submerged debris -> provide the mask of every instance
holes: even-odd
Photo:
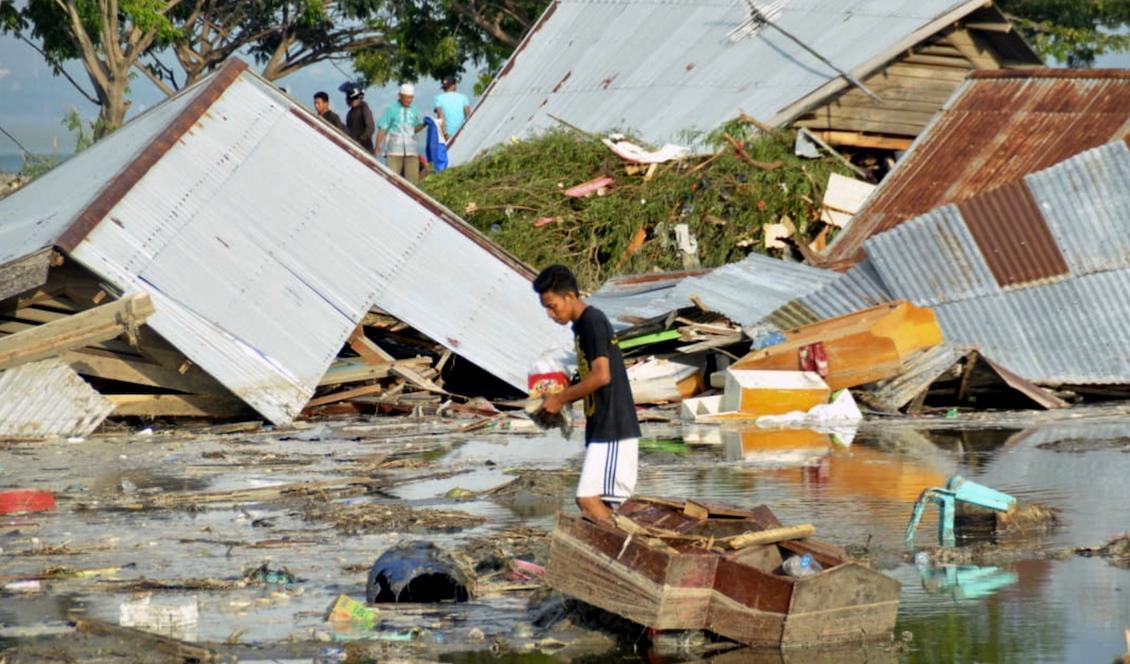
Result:
[[[405,531],[410,532],[453,532],[476,526],[484,522],[485,518],[462,512],[411,508],[403,504],[394,505],[378,503],[352,504],[308,502],[304,509],[304,516],[307,520],[328,522],[344,534],[351,535],[375,532]]]
[[[442,548],[429,541],[417,540],[399,543],[385,552],[375,561],[369,574],[366,586],[366,600],[371,603],[392,602],[428,603],[448,601],[466,602],[475,595],[475,577],[465,556]]]

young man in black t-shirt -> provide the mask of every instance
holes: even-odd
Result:
[[[599,522],[612,523],[612,505],[617,505],[632,495],[637,477],[639,426],[622,356],[609,321],[601,311],[581,300],[575,276],[565,266],[553,265],[542,271],[534,281],[534,289],[551,319],[559,324],[572,323],[581,380],[558,393],[546,395],[543,407],[546,412],[553,414],[569,403],[583,398],[586,421],[585,434],[586,452],[577,491],[577,503],[584,514]]]

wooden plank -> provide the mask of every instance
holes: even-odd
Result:
[[[347,341],[347,343],[358,355],[365,363],[378,365],[393,362],[394,358],[371,340],[364,334],[364,325],[358,325],[351,334]]]
[[[0,266],[0,301],[30,290],[39,288],[47,282],[51,260],[52,248],[48,247],[29,255],[14,260]]]
[[[328,395],[316,398],[309,401],[305,408],[312,408],[328,404],[335,403],[357,397],[378,394],[384,390],[383,386],[376,384],[372,384],[359,387]]]
[[[915,53],[905,57],[900,62],[913,65],[918,65],[935,66],[945,68],[956,68],[967,72],[973,69],[969,60],[967,59],[958,52],[955,56],[941,55],[931,55]]]
[[[115,405],[113,417],[198,417],[221,418],[234,417],[247,412],[248,407],[242,402],[232,398],[207,395],[134,394],[104,396]]]
[[[728,546],[733,549],[739,549],[751,546],[773,544],[788,540],[808,538],[815,534],[815,527],[811,524],[801,524],[792,526],[786,526],[745,534],[732,538],[727,541]]]
[[[406,366],[412,368],[425,366],[429,362],[427,358],[412,358],[408,359],[397,360],[390,364],[374,365],[365,364],[358,361],[340,360],[334,363],[319,382],[317,387],[325,387],[347,383],[381,379],[389,376],[393,366]]]
[[[0,370],[55,355],[94,343],[108,340],[124,333],[136,335],[138,329],[155,310],[150,297],[143,293],[107,304],[17,333],[0,339]]]
[[[979,69],[996,69],[1001,67],[1001,63],[995,51],[990,45],[987,40],[966,30],[956,30],[947,35],[947,41],[956,48]]]
[[[944,80],[959,83],[965,79],[968,72],[963,70],[930,66],[895,63],[886,70],[888,74],[902,77],[927,79],[933,81]]]
[[[448,394],[443,388],[437,385],[432,381],[424,377],[411,368],[398,364],[392,366],[392,374],[404,379],[419,389],[439,394]]]
[[[228,390],[197,367],[183,373],[135,356],[130,356],[87,348],[78,350],[65,353],[60,357],[77,372],[82,375],[145,386],[162,388],[197,394],[228,395]]]
[[[861,132],[845,131],[811,130],[817,135],[830,144],[842,146],[863,147],[890,150],[907,150],[913,142],[913,138],[906,138],[869,134]]]

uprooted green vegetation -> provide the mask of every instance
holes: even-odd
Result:
[[[687,223],[698,244],[698,255],[704,268],[740,260],[751,252],[766,253],[764,226],[789,219],[808,242],[828,227],[818,221],[823,191],[831,172],[851,175],[845,167],[829,155],[812,161],[794,156],[792,132],[758,135],[736,122],[717,131],[718,141],[708,141],[715,153],[659,165],[647,180],[646,169],[625,163],[597,139],[563,129],[502,146],[462,166],[426,178],[425,190],[527,263],[538,268],[558,261],[572,267],[585,289],[592,289],[616,274],[686,269],[675,235],[676,224]],[[616,180],[604,194],[574,199],[563,194],[564,190],[603,175]],[[728,134],[743,145],[750,160],[781,165],[770,170],[753,165],[724,137]]]

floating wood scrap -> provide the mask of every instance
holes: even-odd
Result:
[[[106,622],[73,612],[67,617],[76,627],[79,632],[116,638],[128,643],[135,643],[141,650],[160,653],[170,658],[170,661],[193,662],[218,662],[222,659],[217,652],[211,649],[184,641]]]

